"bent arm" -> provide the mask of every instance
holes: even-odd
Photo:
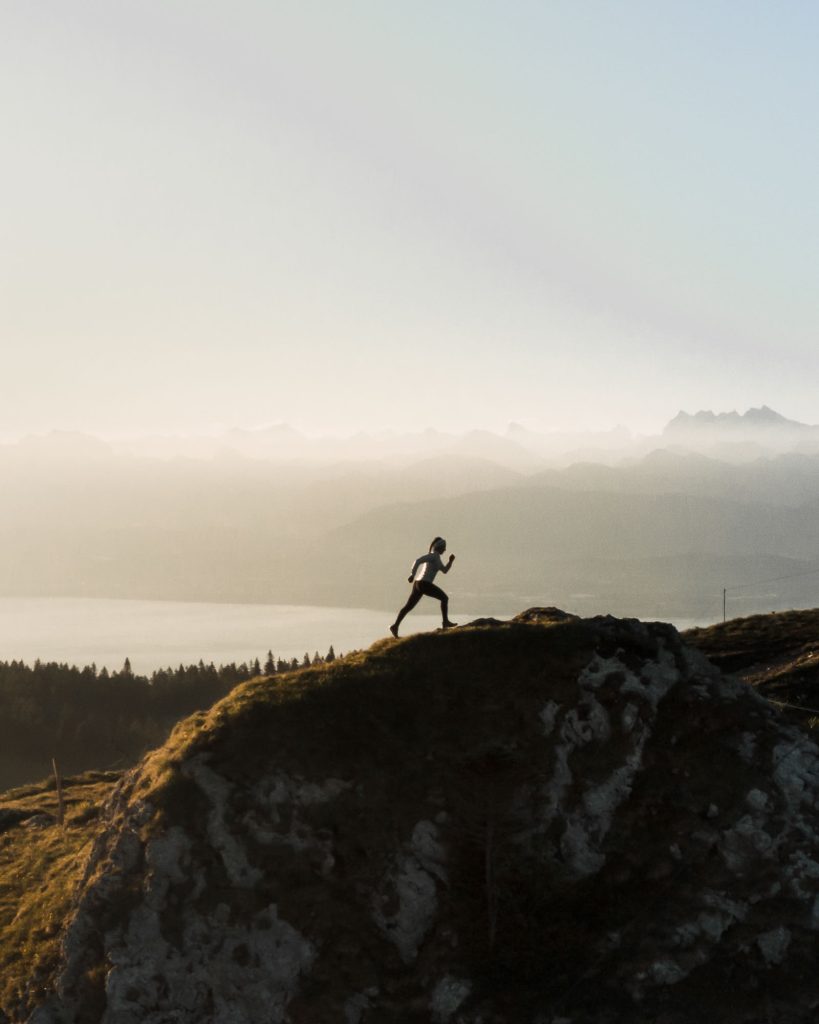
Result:
[[[417,570],[420,565],[427,560],[427,556],[422,555],[417,558],[413,564],[409,577],[408,576],[409,581],[413,581]]]
[[[453,554],[451,554],[447,563],[445,565],[439,555],[440,570],[444,573],[448,573],[453,564],[455,557]]]

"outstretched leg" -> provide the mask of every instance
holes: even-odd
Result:
[[[408,601],[399,612],[394,623],[390,627],[390,631],[394,637],[398,637],[398,629],[403,619],[419,602],[423,594],[419,584],[417,583],[413,585]]]

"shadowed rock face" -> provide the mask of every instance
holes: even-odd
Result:
[[[721,670],[752,686],[767,699],[776,704],[781,702],[786,714],[798,724],[809,724],[819,713],[819,609],[806,609],[752,616],[715,624],[709,627],[689,630],[682,636],[686,643],[700,650]]]
[[[207,716],[187,722],[163,749],[126,776],[112,800],[67,929],[54,998],[29,1018],[37,1024],[209,1022],[238,1024],[432,1022],[734,1022],[815,1020],[819,998],[815,960],[819,930],[819,751],[805,734],[784,723],[758,695],[721,674],[666,625],[604,619],[578,620],[544,608],[515,620],[382,644],[334,665],[240,688]]]

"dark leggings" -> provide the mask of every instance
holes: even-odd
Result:
[[[441,602],[442,619],[445,625],[448,621],[448,597],[446,593],[431,582],[420,580],[413,583],[410,595],[405,605],[398,614],[395,625],[399,625],[408,612],[416,606],[423,596],[433,597]]]

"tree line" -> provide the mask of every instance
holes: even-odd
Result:
[[[145,751],[163,743],[175,723],[191,713],[206,709],[240,683],[257,676],[272,675],[336,660],[332,645],[326,655],[305,653],[303,659],[276,658],[270,650],[263,664],[259,659],[217,666],[200,660],[198,664],[157,670],[148,676],[134,673],[127,657],[121,669],[113,672],[92,665],[81,668],[62,663],[36,661],[30,666],[21,661],[0,662],[0,790],[46,774],[52,757],[57,758],[65,774],[94,769],[124,768],[134,763]]]

